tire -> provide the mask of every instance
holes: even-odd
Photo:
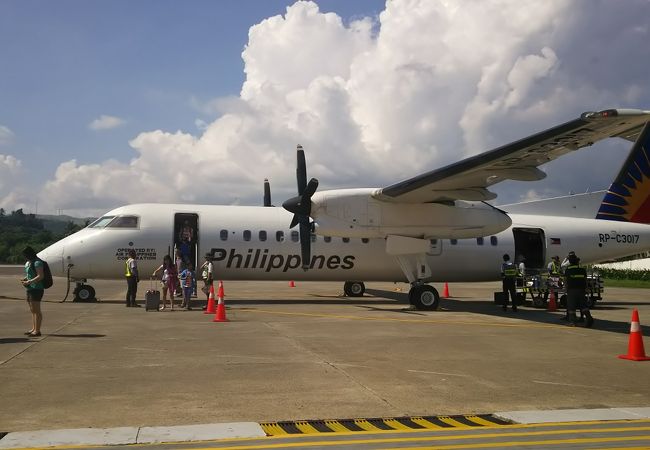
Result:
[[[439,307],[440,297],[438,291],[430,285],[421,285],[417,286],[413,286],[409,292],[409,302],[419,310],[435,310]]]
[[[533,296],[532,304],[534,308],[544,308],[546,307],[546,303],[544,300],[544,296],[540,294],[541,295]]]
[[[355,281],[349,281],[344,283],[344,292],[346,296],[351,297],[362,297],[365,292],[365,285],[363,282]]]
[[[564,295],[560,296],[559,301],[559,303],[560,307],[565,308],[566,308],[567,304],[567,297],[565,293]]]
[[[75,288],[74,293],[75,296],[73,302],[90,302],[95,301],[95,294],[96,294],[95,290],[92,286],[83,284],[85,285],[80,285]]]

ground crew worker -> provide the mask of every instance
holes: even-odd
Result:
[[[136,259],[136,253],[134,249],[129,249],[128,252],[129,257],[125,263],[125,275],[127,282],[126,305],[128,307],[140,307],[140,305],[136,303],[137,286],[139,281],[139,277]]]
[[[590,328],[593,324],[593,319],[587,306],[585,301],[587,277],[587,273],[585,268],[579,266],[580,259],[573,252],[568,257],[569,264],[566,268],[564,272],[567,291],[567,314],[570,327],[577,325],[576,309],[579,308],[586,321],[585,326]]]
[[[510,260],[510,256],[507,254],[503,254],[503,262],[501,265],[502,287],[504,295],[504,302],[502,306],[503,311],[507,311],[507,307],[509,299],[509,295],[512,300],[512,308],[513,312],[517,312],[516,289],[515,283],[518,272],[517,267]]]

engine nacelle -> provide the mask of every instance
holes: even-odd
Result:
[[[397,203],[381,201],[372,196],[378,189],[347,189],[317,192],[312,198],[312,206],[311,215],[316,225],[317,234],[330,236],[380,238],[390,235],[397,235],[421,238],[472,238],[496,234],[508,228],[512,223],[507,214],[482,203],[457,202],[453,204],[435,203]]]

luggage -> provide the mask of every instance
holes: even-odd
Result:
[[[145,311],[155,310],[155,311],[159,310],[160,304],[160,291],[152,289],[146,290],[145,299]]]
[[[494,292],[494,303],[497,305],[504,305],[505,303],[506,293],[505,293],[501,291],[499,292]]]

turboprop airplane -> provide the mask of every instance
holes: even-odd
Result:
[[[182,233],[191,247],[191,262],[200,263],[200,255],[209,254],[213,259],[218,280],[307,280],[344,281],[344,292],[351,296],[363,295],[366,281],[410,282],[409,301],[419,309],[437,309],[439,302],[438,290],[426,283],[448,281],[483,281],[499,279],[503,253],[525,257],[527,268],[544,268],[552,255],[564,255],[573,249],[586,264],[635,254],[650,248],[650,127],[650,110],[613,109],[583,113],[579,118],[487,152],[383,188],[341,189],[317,192],[318,180],[307,181],[304,151],[298,146],[298,196],[284,202],[283,208],[245,206],[138,204],[116,208],[80,231],[43,250],[38,256],[49,262],[53,274],[77,281],[76,300],[94,298],[95,292],[86,280],[123,278],[128,249],[136,249],[140,274],[151,274],[165,256],[181,245]],[[619,137],[635,143],[616,180],[602,198],[597,216],[553,215],[571,209],[566,204],[580,198],[547,200],[532,207],[511,206],[511,213],[485,203],[497,196],[487,188],[503,180],[538,181],[546,176],[538,166],[609,137]],[[265,190],[265,205],[270,206],[270,193]]]

